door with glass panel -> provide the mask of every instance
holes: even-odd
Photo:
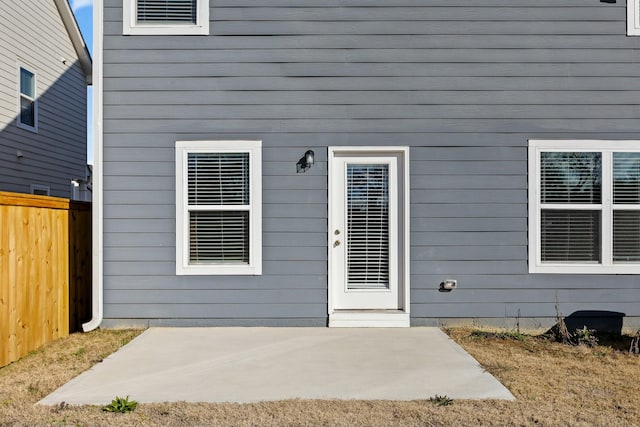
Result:
[[[330,265],[330,289],[333,310],[370,309],[396,310],[401,308],[401,278],[399,272],[399,260],[401,253],[399,242],[399,157],[391,153],[336,153],[331,160],[330,175],[330,218],[329,243]]]

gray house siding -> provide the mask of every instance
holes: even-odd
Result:
[[[527,149],[528,139],[640,139],[639,38],[625,37],[626,5],[579,0],[407,0],[391,4],[388,0],[210,0],[210,36],[122,36],[122,1],[106,0],[104,12],[104,324],[245,325],[327,325],[327,146],[410,146],[411,308],[412,325],[435,324],[443,319],[475,318],[498,323],[528,317],[531,326],[554,320],[556,299],[564,315],[585,309],[622,312],[630,323],[640,316],[640,279],[633,275],[528,274],[527,252]],[[253,139],[263,141],[263,274],[259,276],[175,276],[175,140]],[[297,175],[295,164],[306,149],[314,149],[318,162],[306,173]],[[457,278],[459,289],[449,293],[437,292],[440,281]]]
[[[78,57],[62,19],[53,1],[26,0],[4,4],[0,18],[0,190],[29,193],[31,184],[48,185],[52,196],[70,197],[71,178],[86,178],[87,109],[86,104],[86,76],[78,61]],[[36,90],[38,106],[38,133],[17,127],[20,65],[36,74]],[[23,157],[17,158],[17,151],[22,153]]]

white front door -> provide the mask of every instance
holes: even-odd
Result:
[[[330,149],[329,224],[329,271],[330,313],[342,310],[389,310],[396,311],[406,309],[405,293],[406,275],[405,255],[406,229],[404,222],[405,210],[405,151],[389,151],[382,149],[335,149]]]

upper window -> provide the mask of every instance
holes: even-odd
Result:
[[[261,141],[177,141],[176,146],[176,215],[177,221],[176,268],[177,274],[261,274]]]
[[[576,273],[609,274],[640,273],[640,141],[536,141],[529,143],[529,271],[544,273]]]
[[[207,35],[209,31],[209,5],[208,0],[124,0],[123,7],[123,34],[140,35]]]
[[[627,35],[640,35],[640,0],[627,0]]]
[[[37,121],[38,117],[36,93],[36,77],[34,73],[20,66],[19,71],[19,105],[18,126],[33,131],[37,131]]]

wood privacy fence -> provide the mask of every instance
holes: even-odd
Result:
[[[50,197],[0,192],[0,367],[12,362],[45,344],[79,329],[91,317],[91,204]]]

